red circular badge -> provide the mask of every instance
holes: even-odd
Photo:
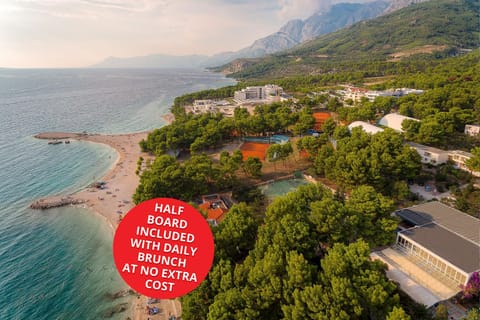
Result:
[[[183,201],[167,198],[158,198],[143,202],[130,210],[120,223],[114,236],[113,253],[116,266],[120,274],[127,284],[136,291],[149,297],[163,299],[172,299],[186,294],[193,290],[204,280],[212,265],[214,253],[214,245],[212,233],[206,219],[194,208]]]

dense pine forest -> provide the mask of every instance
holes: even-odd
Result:
[[[390,215],[395,209],[416,202],[408,187],[409,182],[429,179],[432,173],[423,171],[419,155],[403,143],[411,141],[449,150],[457,149],[472,152],[471,168],[480,170],[480,139],[463,134],[465,124],[480,123],[480,54],[478,50],[478,2],[463,0],[442,0],[426,2],[374,20],[361,23],[315,40],[290,51],[249,62],[245,69],[233,75],[240,81],[234,86],[192,93],[176,98],[172,110],[176,120],[170,125],[153,131],[141,144],[142,149],[155,155],[156,159],[139,171],[141,181],[134,198],[136,203],[155,197],[173,197],[192,202],[202,194],[233,189],[237,201],[221,224],[213,229],[216,249],[214,266],[199,288],[182,298],[183,319],[433,319],[433,314],[411,300],[385,275],[386,265],[370,259],[370,249],[393,243],[398,221]],[[245,136],[267,136],[281,132],[296,140],[284,157],[292,163],[300,163],[299,154],[304,153],[302,170],[320,179],[326,179],[337,187],[335,194],[318,184],[309,184],[268,204],[253,185],[261,179],[263,169],[273,157],[267,157],[267,162],[242,158],[241,152],[222,152],[217,160],[208,157],[212,152]],[[244,109],[236,109],[233,117],[211,114],[194,115],[185,113],[183,107],[198,99],[222,99],[232,97],[234,91],[247,86],[274,83],[295,96],[296,101],[257,106],[251,115]],[[480,191],[474,187],[470,176],[446,165],[434,174],[441,187],[450,189],[456,198],[454,206],[474,216],[480,208]],[[335,90],[346,84],[360,86],[374,90],[406,87],[424,90],[423,94],[400,97],[379,97],[372,101],[365,99],[347,104],[335,96]],[[404,122],[403,134],[389,129],[371,136],[359,129],[348,130],[345,124],[359,120],[374,123],[390,111],[421,120]],[[314,123],[313,112],[318,110],[332,112],[337,116],[325,123],[319,136],[304,136]],[[427,46],[436,46],[434,51],[414,49]],[[280,154],[281,150],[271,150],[270,154]],[[460,184],[468,184],[466,188],[459,189]]]

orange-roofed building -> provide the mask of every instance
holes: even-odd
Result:
[[[215,226],[219,224],[225,217],[229,209],[220,195],[216,194],[211,195],[202,196],[203,203],[199,205],[200,210],[206,213],[207,217],[207,221],[211,224]]]
[[[315,120],[314,128],[312,129],[319,131],[321,131],[323,125],[325,121],[331,117],[331,114],[328,112],[316,112],[312,114]]]
[[[368,91],[367,89],[363,88],[348,86],[347,85],[345,92],[344,100],[349,99],[353,100],[354,101],[359,101],[362,99],[360,98],[366,97],[366,95]]]

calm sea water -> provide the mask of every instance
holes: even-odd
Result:
[[[105,174],[114,161],[117,154],[108,147],[85,142],[73,142],[69,145],[51,145],[31,137],[36,133],[48,131],[61,131],[115,133],[137,132],[155,128],[165,124],[161,117],[169,109],[174,97],[184,93],[231,84],[233,82],[217,74],[192,70],[112,70],[90,69],[34,70],[18,70],[0,69],[0,319],[102,319],[110,308],[126,301],[121,299],[113,301],[107,295],[126,288],[114,267],[111,249],[113,233],[102,218],[84,209],[67,207],[45,211],[35,211],[28,208],[30,202],[40,197],[71,192],[80,189]],[[114,319],[125,319],[127,314],[113,316]]]

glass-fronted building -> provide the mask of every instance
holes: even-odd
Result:
[[[396,247],[412,258],[423,268],[435,275],[457,286],[466,285],[473,272],[480,271],[480,220],[439,202],[435,201],[397,211],[395,214],[411,226],[397,233]]]

